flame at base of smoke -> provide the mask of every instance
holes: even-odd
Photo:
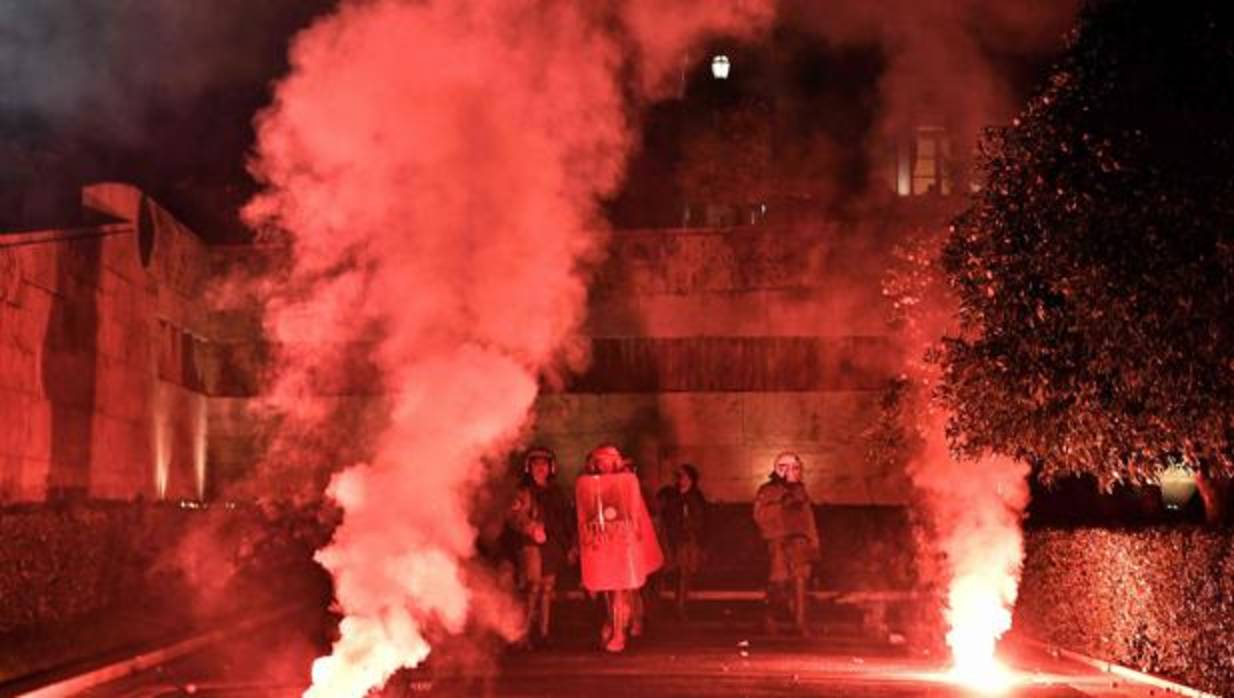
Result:
[[[965,536],[967,540],[959,547],[968,554],[957,562],[957,569],[949,587],[946,617],[949,627],[946,639],[953,656],[952,680],[982,693],[1003,693],[1016,683],[1014,674],[999,661],[996,655],[996,643],[1011,626],[1011,610],[1016,600],[1022,551],[1022,537],[1013,517],[1004,515],[991,517],[983,522],[979,530],[956,530],[955,535]]]
[[[396,613],[381,619],[366,617],[349,617],[343,620],[340,629],[342,637],[336,645],[333,654],[319,658],[312,665],[312,687],[302,695],[306,698],[333,698],[339,696],[364,695],[373,686],[381,686],[398,669],[405,666],[413,667],[425,660],[430,652],[429,644],[406,614]]]
[[[1008,692],[1017,684],[1016,674],[995,657],[992,656],[979,665],[962,666],[958,661],[949,673],[949,680],[981,694],[990,695],[1002,694]]]
[[[320,19],[292,42],[290,75],[279,84],[273,105],[258,119],[258,155],[251,166],[266,189],[245,208],[245,217],[260,228],[283,230],[295,243],[290,278],[267,307],[266,328],[284,350],[269,406],[306,434],[319,426],[335,439],[310,440],[334,476],[327,494],[343,511],[342,523],[317,559],[334,577],[336,605],[345,616],[330,656],[315,662],[308,698],[362,698],[402,667],[413,667],[429,655],[426,625],[450,638],[466,631],[469,621],[510,636],[501,603],[484,604],[464,571],[475,551],[471,496],[524,432],[541,381],[572,365],[586,304],[586,273],[599,256],[599,201],[616,189],[632,138],[626,99],[626,67],[650,89],[668,81],[689,46],[716,32],[747,34],[770,19],[772,2],[668,3],[660,0],[584,3],[368,0],[342,0],[336,13]],[[334,404],[321,394],[354,401],[377,386],[384,417],[375,434],[339,433]]]
[[[1001,457],[988,456],[979,460],[957,460],[947,446],[943,414],[934,413],[932,427],[927,433],[926,452],[911,471],[916,485],[927,495],[925,499],[940,551],[946,563],[944,571],[948,589],[944,614],[947,627],[946,641],[952,655],[951,681],[985,693],[999,693],[1014,685],[1014,676],[996,657],[996,644],[1010,626],[1018,589],[1023,551],[1023,538],[1020,521],[1028,501],[1027,468],[1021,463]]]

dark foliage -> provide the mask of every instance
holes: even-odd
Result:
[[[55,626],[143,599],[150,609],[172,604],[200,615],[234,613],[238,604],[270,602],[254,590],[277,590],[279,603],[289,598],[289,589],[302,578],[315,583],[318,569],[311,561],[312,551],[326,542],[334,524],[332,511],[319,511],[311,507],[223,508],[185,511],[170,503],[146,504],[85,502],[60,506],[40,505],[0,510],[0,635]]]
[[[1191,527],[1162,527],[1136,530],[1118,530],[1091,528],[1034,531],[1028,535],[1021,593],[1014,620],[1015,629],[1047,642],[1168,678],[1220,695],[1234,694],[1234,539],[1228,531],[1217,532]]]
[[[4,541],[0,554],[0,633],[41,624],[54,624],[105,608],[140,588],[145,580],[145,570],[152,565],[161,548],[176,535],[180,525],[171,512],[123,506],[84,506],[44,507],[0,512],[0,533]]]
[[[165,644],[215,629],[265,610],[299,604],[325,607],[330,596],[328,575],[310,559],[313,550],[323,544],[336,522],[333,510],[272,504],[260,507],[215,505],[207,509],[184,508],[167,502],[82,501],[9,506],[0,512],[0,654],[0,695],[21,694],[41,682],[40,676],[104,656],[119,656],[135,647]]]
[[[1148,0],[1091,3],[1082,14],[1068,52],[1046,88],[1011,127],[990,134],[983,143],[984,184],[971,207],[957,219],[944,251],[944,267],[961,301],[962,332],[945,342],[943,397],[954,410],[950,434],[957,448],[972,454],[987,449],[1031,462],[1048,479],[1065,472],[1094,473],[1103,483],[1150,480],[1165,459],[1184,457],[1217,474],[1234,472],[1234,177],[1234,25],[1220,2],[1162,3]]]

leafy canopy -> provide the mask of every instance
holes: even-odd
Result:
[[[1163,3],[1153,0],[1091,2],[1082,12],[1068,51],[1046,88],[1010,127],[987,134],[980,158],[985,181],[969,209],[955,221],[943,252],[943,267],[960,300],[961,331],[943,342],[941,396],[953,410],[949,434],[958,450],[974,454],[987,449],[1032,462],[1047,479],[1062,473],[1091,473],[1104,482],[1149,480],[1166,459],[1184,457],[1212,472],[1234,473],[1234,29],[1221,2]]]

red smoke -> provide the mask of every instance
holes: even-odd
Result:
[[[400,667],[415,665],[427,655],[426,623],[459,633],[470,614],[471,596],[460,563],[471,555],[474,532],[468,521],[469,494],[487,475],[481,462],[509,450],[525,428],[540,377],[578,364],[577,333],[584,306],[588,268],[601,252],[602,226],[596,215],[596,199],[618,185],[632,133],[618,75],[631,66],[641,85],[655,88],[701,32],[745,30],[768,14],[756,5],[674,11],[663,3],[551,3],[520,0],[413,2],[356,0],[299,35],[292,48],[292,73],[277,86],[274,102],[258,119],[259,141],[252,169],[267,188],[246,210],[253,223],[286,231],[294,244],[294,266],[285,289],[268,307],[267,330],[282,345],[281,373],[269,400],[289,425],[314,426],[338,412],[338,402],[320,395],[321,375],[333,374],[359,346],[379,368],[386,427],[367,439],[367,463],[340,462],[328,492],[345,510],[344,521],[318,559],[335,577],[337,602],[345,616],[332,655],[315,663],[309,696],[361,697]]]
[[[958,154],[966,159],[981,128],[1006,121],[1020,108],[1007,79],[1007,65],[999,65],[999,61],[1057,50],[1076,13],[1078,0],[1052,0],[1024,3],[987,2],[983,0],[951,0],[927,2],[916,0],[881,0],[875,3],[846,0],[786,0],[786,13],[837,44],[878,44],[887,62],[879,86],[881,101],[879,132],[888,136],[919,125],[948,126],[957,143],[966,149]]]
[[[987,693],[1006,689],[1011,677],[994,655],[998,640],[1009,628],[1019,585],[1023,552],[1021,521],[1029,499],[1027,465],[1007,458],[988,456],[978,459],[957,459],[949,448],[946,433],[947,412],[934,398],[940,376],[939,367],[925,359],[946,333],[954,332],[955,299],[946,286],[937,262],[942,231],[910,234],[896,250],[896,258],[884,283],[884,291],[901,315],[901,339],[909,358],[905,376],[910,382],[905,413],[915,447],[908,457],[907,472],[917,492],[917,500],[942,563],[940,585],[948,590],[942,608],[954,679]]]

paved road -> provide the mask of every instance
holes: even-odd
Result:
[[[792,696],[900,698],[914,696],[964,696],[973,694],[946,681],[928,661],[911,657],[904,649],[874,642],[839,624],[821,627],[821,636],[807,640],[753,634],[753,626],[730,622],[665,623],[653,628],[623,655],[608,655],[595,648],[581,613],[563,620],[554,647],[527,652],[507,651],[460,641],[437,650],[428,666],[397,676],[381,698],[424,698],[476,696],[487,698],[706,698],[717,697],[762,698]],[[271,630],[221,645],[213,650],[89,691],[90,698],[152,698],[164,696],[240,696],[290,698],[303,691],[310,658],[318,651],[320,632],[304,632],[304,623],[287,623]],[[1150,695],[1149,691],[1100,675],[1083,666],[1023,652],[1012,659],[1024,680],[1010,695],[1037,698],[1079,696],[1107,698]]]

